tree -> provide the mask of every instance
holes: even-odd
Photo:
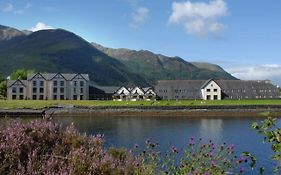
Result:
[[[26,80],[27,78],[28,73],[32,73],[34,71],[32,70],[23,69],[19,69],[17,70],[11,74],[10,79],[13,80],[21,79],[22,80]]]
[[[7,84],[6,80],[2,80],[1,82],[0,80],[0,96],[5,97],[7,96]]]

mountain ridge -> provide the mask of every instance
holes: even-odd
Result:
[[[236,79],[226,72],[217,72],[199,68],[179,57],[169,57],[159,54],[154,54],[153,52],[145,50],[137,51],[133,51],[129,49],[102,50],[103,46],[97,47],[87,41],[75,33],[62,29],[57,29],[43,30],[30,33],[26,33],[16,29],[4,26],[0,26],[0,38],[5,38],[0,41],[0,60],[3,64],[0,64],[0,74],[6,76],[10,74],[15,70],[21,68],[32,69],[39,72],[86,73],[90,74],[90,79],[101,85],[137,85],[146,86],[155,84],[157,80],[164,79],[188,79],[192,78],[196,79],[201,78],[207,79],[212,78]]]

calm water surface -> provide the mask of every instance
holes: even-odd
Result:
[[[74,117],[57,117],[53,120],[60,122],[64,125],[68,125],[73,121],[78,131],[93,135],[98,134],[104,134],[106,141],[106,146],[119,146],[131,149],[136,142],[143,147],[146,139],[151,139],[160,143],[162,150],[168,149],[169,145],[174,145],[180,148],[184,147],[190,137],[201,138],[207,141],[211,139],[217,144],[221,144],[225,142],[228,144],[234,144],[238,152],[249,151],[258,158],[258,165],[265,165],[268,169],[273,166],[273,162],[271,161],[270,156],[272,153],[269,145],[262,142],[263,137],[251,128],[251,124],[256,121],[258,122],[262,120],[261,118],[201,118],[179,117],[113,117],[115,116],[107,117],[97,117],[89,116]],[[255,174],[258,172],[251,172],[250,174]],[[277,125],[281,126],[280,121]]]
[[[68,116],[66,117],[60,116],[58,117],[54,117],[53,120],[62,124],[65,126],[69,125],[73,122],[78,130],[82,133],[86,133],[90,135],[100,134],[104,134],[107,147],[113,146],[124,147],[131,149],[136,142],[140,147],[144,147],[145,140],[149,138],[160,143],[162,151],[166,151],[172,145],[182,149],[186,145],[190,137],[201,138],[207,141],[211,139],[217,144],[221,144],[225,142],[228,144],[234,144],[238,152],[248,151],[255,155],[258,159],[258,166],[264,165],[269,170],[274,164],[270,158],[271,152],[270,145],[262,143],[263,136],[256,134],[258,133],[251,128],[251,123],[263,120],[260,118],[255,118],[251,117],[247,118],[201,118],[179,117],[143,117],[139,116],[131,117],[116,117],[112,116],[108,117],[86,116]],[[252,171],[246,174],[259,174]],[[277,124],[280,128],[281,124],[280,119]],[[271,172],[267,172],[267,174],[272,174]],[[32,120],[33,118],[24,120]]]

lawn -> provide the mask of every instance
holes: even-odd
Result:
[[[55,106],[73,105],[78,106],[89,106],[87,107],[96,106],[191,106],[214,105],[281,105],[281,99],[276,99],[272,100],[228,100],[214,101],[192,100],[181,100],[177,101],[173,100],[168,101],[164,100],[158,101],[107,101],[98,100],[100,101],[90,100],[79,101],[63,100],[0,100],[0,108],[3,109],[29,108],[38,109],[46,107]]]

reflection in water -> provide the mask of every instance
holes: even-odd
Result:
[[[219,118],[221,119],[213,118],[208,118],[204,119],[200,118],[176,117],[123,117],[105,116],[101,117],[93,116],[70,116],[66,117],[54,117],[53,120],[60,123],[65,126],[70,125],[73,121],[78,131],[83,133],[85,132],[90,135],[101,134],[105,134],[106,146],[114,146],[131,148],[136,143],[140,144],[140,147],[144,146],[144,142],[148,138],[159,142],[163,150],[168,150],[171,143],[177,147],[182,148],[188,143],[188,139],[192,136],[196,138],[202,137],[205,140],[212,140],[218,144],[222,144],[224,142],[235,145],[238,152],[249,151],[258,157],[258,163],[264,163],[268,166],[271,166],[272,162],[269,156],[271,154],[269,145],[261,143],[263,138],[250,128],[252,122],[262,120],[259,118]],[[277,125],[281,126],[281,120]],[[0,123],[4,121],[0,119]]]
[[[214,142],[219,143],[217,142],[222,142],[223,123],[223,120],[221,119],[201,119],[200,122],[200,129],[199,127],[200,137],[203,138],[207,138],[212,139]]]

